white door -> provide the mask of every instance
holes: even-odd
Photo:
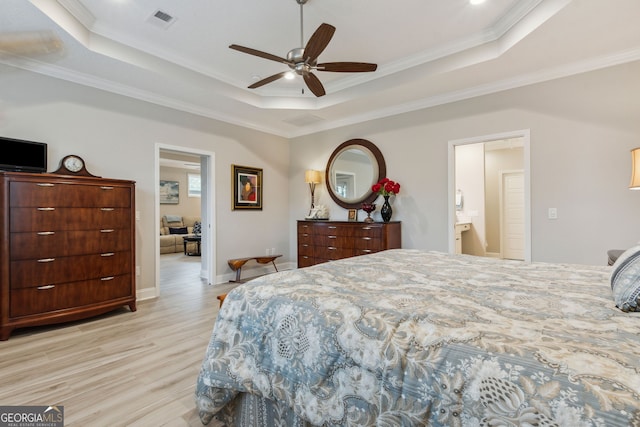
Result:
[[[524,187],[524,175],[522,171],[508,171],[502,173],[501,210],[501,246],[502,258],[518,260],[524,260],[525,223],[524,206],[525,208]]]

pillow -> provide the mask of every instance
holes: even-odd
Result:
[[[195,221],[193,228],[193,233],[197,235],[200,235],[201,233],[201,222],[199,221]]]
[[[169,230],[170,234],[188,234],[188,232],[187,227],[170,227]]]
[[[618,308],[625,312],[634,311],[640,311],[640,244],[628,249],[620,255],[612,267],[611,278],[611,286],[615,303]]]

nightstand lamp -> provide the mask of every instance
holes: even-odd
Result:
[[[320,171],[312,170],[305,170],[305,182],[309,184],[310,191],[311,195],[311,209],[315,209],[314,200],[315,185],[321,182],[321,176]]]
[[[632,160],[632,167],[631,182],[628,188],[635,190],[640,190],[640,147],[631,150]]]

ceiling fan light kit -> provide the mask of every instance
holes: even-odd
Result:
[[[251,90],[283,78],[290,78],[291,71],[303,77],[305,84],[315,96],[320,97],[326,94],[324,87],[318,78],[312,71],[353,73],[354,72],[374,72],[377,68],[377,64],[358,62],[343,62],[321,63],[317,62],[319,55],[326,49],[337,28],[324,22],[316,30],[310,38],[305,46],[291,49],[284,58],[254,49],[234,44],[230,45],[231,49],[270,60],[286,64],[291,70],[275,74],[258,81],[247,87]],[[303,45],[303,7],[309,0],[295,0],[300,6],[301,45]]]

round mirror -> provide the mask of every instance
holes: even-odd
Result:
[[[361,139],[353,139],[340,144],[332,154],[327,164],[325,181],[331,198],[340,206],[346,209],[360,209],[362,203],[372,203],[378,196],[372,192],[371,187],[386,175],[386,165],[381,152],[374,144],[367,140]]]

